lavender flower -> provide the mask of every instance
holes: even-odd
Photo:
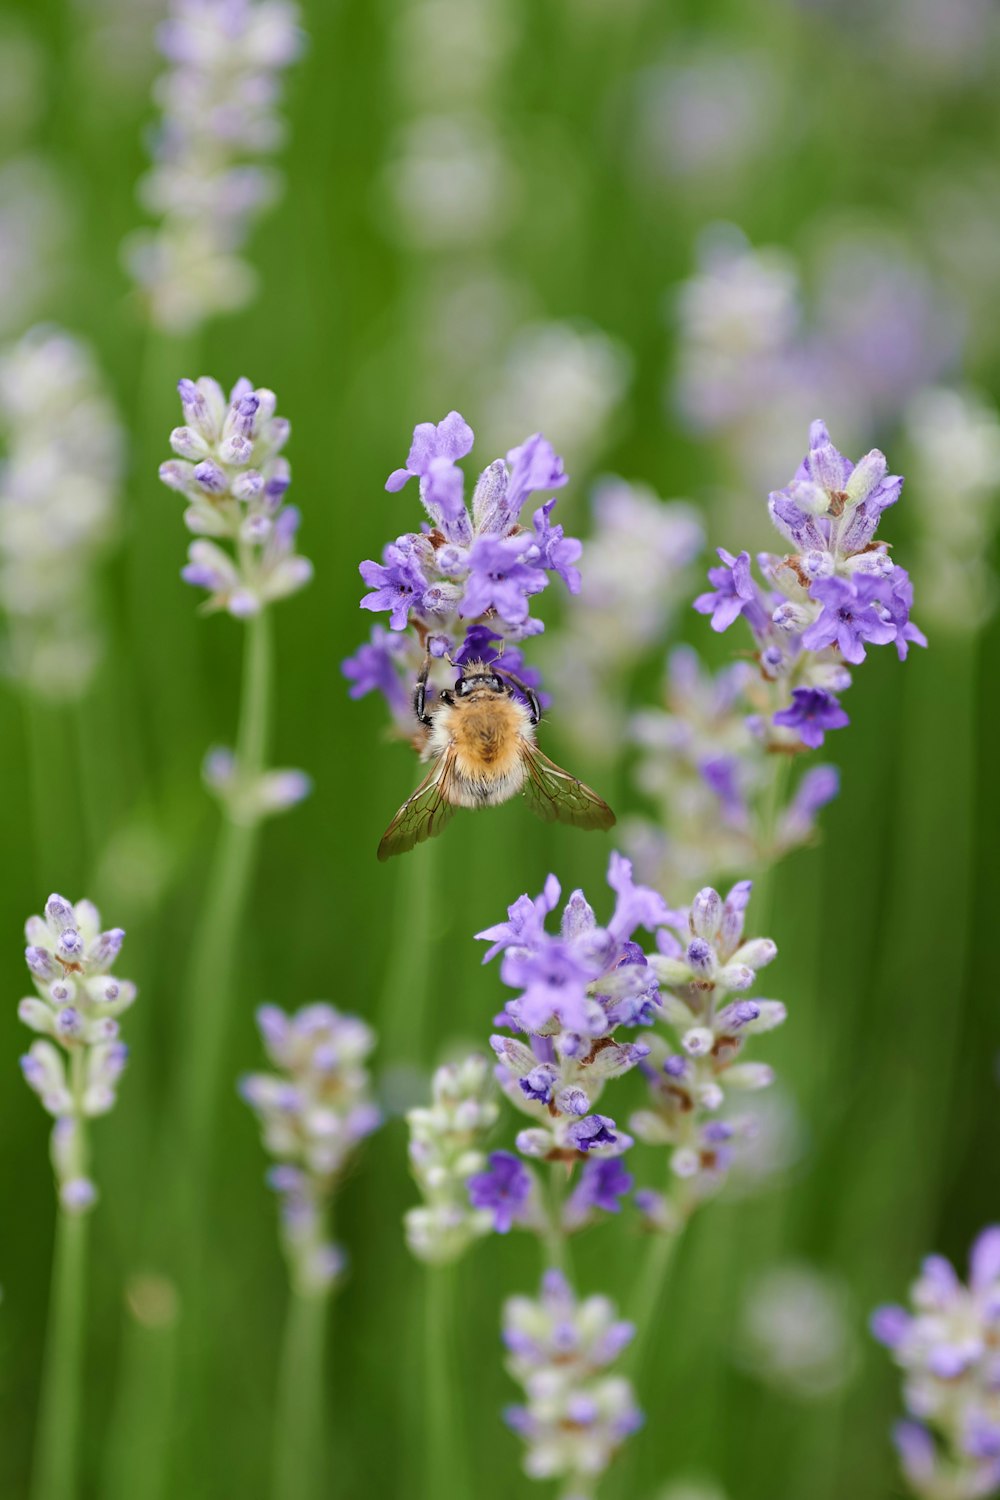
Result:
[[[524,1388],[525,1402],[506,1411],[507,1424],[526,1444],[524,1470],[533,1479],[561,1478],[564,1498],[591,1492],[594,1484],[607,1469],[625,1439],[642,1425],[631,1383],[623,1377],[604,1373],[633,1337],[633,1325],[619,1320],[614,1305],[605,1297],[590,1297],[578,1302],[562,1273],[550,1270],[543,1277],[539,1298],[512,1297],[504,1304],[503,1336],[508,1352],[508,1372]]]
[[[0,475],[0,601],[9,618],[7,669],[34,692],[57,701],[78,698],[86,689],[100,658],[101,644],[93,595],[97,567],[115,536],[123,453],[121,428],[89,349],[79,340],[56,329],[38,327],[0,353],[0,436],[7,451]]]
[[[290,433],[288,421],[275,415],[276,399],[272,391],[254,387],[244,377],[235,384],[228,400],[216,380],[203,376],[196,382],[183,378],[178,385],[185,422],[170,434],[170,445],[178,457],[160,465],[160,480],[186,499],[185,525],[199,539],[190,545],[183,580],[208,591],[207,610],[223,609],[239,620],[259,613],[267,604],[300,590],[312,577],[311,562],[295,554],[295,538],[300,519],[299,510],[284,503],[291,470],[281,453]],[[208,537],[231,542],[232,555]]]
[[[24,953],[37,995],[20,1000],[18,1017],[43,1039],[33,1042],[20,1064],[26,1081],[55,1121],[50,1142],[62,1210],[71,1214],[86,1212],[97,1201],[97,1187],[89,1176],[87,1120],[108,1113],[115,1103],[117,1082],[126,1064],[128,1051],[119,1034],[118,1017],[136,1000],[136,985],[109,974],[126,936],[121,928],[102,930],[98,910],[87,900],[71,903],[55,893],[46,902],[44,916],[31,916],[24,929],[29,943]]]
[[[785,1020],[785,1006],[776,1000],[747,998],[759,970],[774,960],[777,950],[770,938],[743,940],[744,921],[752,884],[743,880],[724,899],[712,887],[699,891],[689,909],[672,913],[657,935],[658,950],[648,961],[659,982],[664,1033],[658,1029],[640,1066],[650,1089],[650,1106],[633,1115],[629,1125],[641,1142],[669,1147],[674,1197],[668,1225],[682,1222],[699,1202],[722,1187],[736,1147],[752,1128],[750,1121],[724,1114],[729,1093],[767,1088],[774,1078],[767,1064],[738,1062],[747,1037],[776,1027]]]
[[[504,666],[533,686],[537,680],[525,669],[515,643],[543,631],[543,623],[530,615],[530,600],[546,588],[553,572],[574,592],[581,584],[575,565],[582,547],[550,521],[554,498],[534,510],[531,529],[521,524],[521,513],[532,495],[562,487],[567,481],[560,458],[539,433],[483,470],[472,496],[471,513],[464,499],[464,478],[456,462],[470,452],[474,433],[456,411],[437,424],[418,425],[405,465],[391,473],[385,488],[396,492],[415,477],[428,519],[421,532],[403,534],[384,548],[382,562],[365,561],[359,570],[369,589],[360,607],[389,616],[389,633],[376,626],[369,641],[342,668],[354,684],[350,694],[357,698],[374,689],[382,692],[401,728],[403,694],[408,699],[427,652],[433,660],[429,696],[446,684],[446,659],[494,661],[503,649]],[[394,643],[393,633],[406,644]]]
[[[982,1231],[971,1248],[968,1284],[962,1283],[949,1261],[939,1256],[927,1257],[911,1290],[913,1313],[900,1306],[882,1306],[874,1312],[871,1325],[874,1336],[889,1349],[904,1373],[904,1400],[910,1418],[898,1424],[893,1434],[906,1478],[914,1493],[930,1500],[972,1500],[992,1494],[1000,1484],[1000,1369],[995,1346],[1000,1310],[1000,1227],[994,1226]]]
[[[249,776],[241,769],[236,753],[227,747],[216,746],[209,750],[203,763],[202,773],[206,784],[222,803],[231,822],[245,826],[253,826],[264,818],[289,810],[311,794],[312,780],[304,771],[291,768],[279,768]]]
[[[472,1208],[489,1211],[493,1217],[493,1228],[499,1233],[507,1233],[526,1210],[532,1192],[533,1178],[517,1157],[507,1152],[499,1151],[489,1154],[487,1170],[469,1177],[467,1185]]]
[[[496,1122],[499,1113],[488,1062],[483,1056],[473,1055],[460,1062],[441,1067],[434,1073],[431,1106],[411,1110],[406,1117],[410,1128],[409,1160],[425,1201],[422,1207],[408,1209],[405,1218],[406,1241],[412,1253],[423,1261],[439,1264],[458,1258],[475,1238],[488,1233],[494,1221],[489,1209],[471,1207],[467,1183],[486,1165],[480,1146]]]
[[[163,121],[155,138],[153,167],[140,183],[142,205],[161,220],[158,228],[138,231],[124,245],[126,265],[144,293],[152,323],[168,332],[179,333],[197,329],[214,314],[238,310],[253,298],[255,274],[240,254],[253,221],[280,196],[280,177],[254,160],[277,151],[285,131],[275,108],[280,96],[280,73],[298,56],[302,46],[296,7],[285,0],[171,0],[169,17],[159,30],[159,45],[168,67],[156,86]]]
[[[268,1182],[281,1199],[282,1240],[294,1285],[303,1294],[321,1293],[337,1280],[344,1266],[343,1252],[326,1238],[325,1223],[332,1195],[358,1146],[380,1124],[380,1113],[372,1101],[365,1062],[375,1043],[374,1034],[360,1019],[337,1011],[332,1005],[316,1001],[290,1016],[271,1004],[258,1009],[257,1020],[265,1051],[276,1072],[249,1074],[240,1081],[240,1093],[258,1118],[266,1151],[279,1163],[268,1173]]]
[[[646,709],[632,718],[629,738],[641,751],[635,774],[637,784],[659,809],[656,819],[633,818],[625,829],[626,844],[643,878],[663,889],[705,881],[714,874],[734,875],[784,854],[814,837],[817,812],[838,793],[838,774],[833,766],[813,766],[801,776],[772,830],[765,828],[760,812],[774,773],[774,760],[754,726],[770,702],[770,685],[746,662],[737,662],[711,675],[691,647],[677,647],[668,655],[663,709]],[[805,724],[796,731],[800,740],[820,738],[816,731],[825,726]],[[822,704],[833,715],[843,712],[830,699]],[[795,714],[798,701],[794,692],[788,709],[778,712]]]
[[[523,896],[508,909],[508,920],[477,935],[491,944],[485,962],[502,952],[501,978],[521,994],[507,1003],[501,1018],[508,1027],[527,1034],[527,1042],[497,1033],[490,1040],[499,1061],[498,1078],[510,1101],[536,1123],[517,1135],[517,1149],[528,1157],[571,1162],[620,1156],[633,1142],[612,1118],[594,1110],[607,1081],[632,1069],[648,1054],[647,1042],[620,1040],[615,1033],[622,1027],[649,1026],[659,1007],[656,975],[633,935],[639,926],[652,930],[670,918],[669,909],[656,892],[633,883],[629,862],[613,852],[607,877],[616,897],[615,909],[606,927],[600,927],[582,891],[575,891],[564,908],[559,936],[547,932],[544,920],[558,902],[561,887],[553,875],[538,898]]]
[[[762,679],[769,687],[769,710],[755,727],[769,749],[791,749],[821,745],[825,733],[849,722],[836,697],[852,681],[844,663],[861,664],[869,646],[895,644],[900,660],[905,658],[911,643],[926,645],[926,639],[908,617],[913,595],[907,572],[891,560],[886,543],[873,540],[883,512],[898,501],[903,479],[888,475],[885,457],[875,449],[854,465],[835,449],[823,422],[812,423],[809,450],[789,486],[770,495],[769,510],[776,528],[795,550],[784,556],[762,553],[757,560],[767,588],[756,584],[746,551],[735,557],[720,549],[723,566],[709,571],[713,590],[694,601],[697,611],[711,615],[713,628],[724,632],[741,616],[751,632]]]

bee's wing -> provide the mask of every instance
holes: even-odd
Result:
[[[381,861],[410,850],[417,844],[438,834],[457,810],[448,796],[454,753],[448,749],[437,760],[421,784],[399,810],[388,827],[378,847],[378,857]]]
[[[615,824],[616,818],[610,807],[587,786],[556,765],[536,746],[525,742],[524,749],[526,772],[524,794],[532,811],[546,822],[560,821],[580,828],[607,830]]]

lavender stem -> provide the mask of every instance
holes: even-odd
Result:
[[[59,1210],[57,1217],[50,1310],[43,1369],[31,1491],[32,1500],[74,1500],[80,1491],[78,1469],[86,1299],[86,1273],[89,1214]],[[75,1100],[80,1098],[84,1085],[85,1053],[81,1048],[74,1053],[71,1064],[71,1087]],[[86,1172],[86,1144],[81,1130],[78,1143],[79,1177]]]
[[[291,1288],[286,1314],[276,1403],[271,1500],[314,1500],[327,1491],[324,1457],[323,1386],[326,1325],[330,1300],[327,1293],[307,1293]]]

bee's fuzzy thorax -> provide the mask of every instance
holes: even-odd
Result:
[[[461,805],[477,806],[505,801],[520,790],[524,779],[523,742],[534,743],[534,731],[527,708],[512,696],[474,692],[456,703],[442,705],[436,712],[428,743],[430,753],[439,755],[450,749],[454,756],[453,789]]]

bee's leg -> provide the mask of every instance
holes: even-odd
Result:
[[[513,673],[503,668],[498,669],[524,696],[528,703],[531,723],[534,727],[541,721],[541,709],[536,693],[529,686]]]
[[[419,722],[426,727],[431,727],[434,718],[426,712],[426,696],[427,684],[431,663],[431,658],[428,652],[416,685],[413,701],[414,712]]]

